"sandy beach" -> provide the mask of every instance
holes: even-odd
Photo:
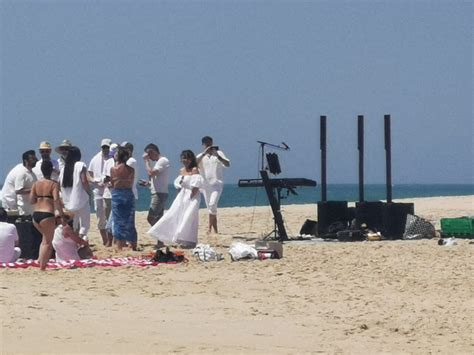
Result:
[[[283,259],[232,262],[226,250],[233,241],[240,241],[252,244],[274,228],[270,207],[223,208],[219,210],[220,236],[206,236],[206,210],[200,210],[199,242],[209,243],[225,255],[225,261],[204,263],[197,261],[186,251],[189,263],[151,267],[84,268],[41,272],[38,268],[0,270],[0,313],[2,321],[0,340],[2,353],[254,353],[262,354],[331,353],[427,353],[466,354],[474,352],[473,322],[474,316],[473,243],[467,239],[459,239],[457,246],[438,246],[436,240],[365,242],[354,243],[322,242],[285,242]],[[439,228],[439,218],[474,215],[474,196],[397,200],[415,202],[415,213],[430,220]],[[145,234],[148,228],[145,212],[137,214],[137,225],[142,252],[123,251],[119,254],[102,246],[93,216],[90,238],[96,256],[100,258],[121,255],[140,255],[152,252],[154,241]],[[282,208],[289,235],[297,235],[305,219],[316,219],[316,205],[290,205]]]

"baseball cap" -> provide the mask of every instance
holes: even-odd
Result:
[[[102,139],[101,143],[101,147],[106,146],[110,147],[112,143],[111,139],[105,138],[103,139]]]

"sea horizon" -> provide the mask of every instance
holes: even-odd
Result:
[[[461,196],[474,195],[474,184],[445,184],[441,183],[429,184],[418,183],[406,184],[392,184],[392,200],[402,199],[426,197]],[[224,184],[224,189],[219,202],[219,207],[241,207],[264,206],[269,205],[268,199],[264,187],[258,187],[244,188],[235,183]],[[281,191],[281,205],[300,204],[315,204],[321,200],[321,186],[313,187],[299,187],[293,190],[296,194],[283,188]],[[359,201],[359,185],[349,183],[327,184],[327,200],[335,200],[353,202]],[[369,201],[386,200],[386,185],[382,183],[375,184],[366,184],[364,187],[364,200]],[[149,188],[138,186],[138,193],[139,197],[136,203],[136,211],[145,211],[149,210],[150,196]],[[169,196],[166,205],[168,209],[178,192],[171,183],[169,186]],[[204,199],[202,197],[201,202],[201,208],[205,207]]]
[[[453,196],[461,196],[474,195],[474,184],[428,184],[417,183],[413,184],[396,184],[392,185],[392,200],[400,199],[426,197]],[[264,187],[243,188],[233,183],[231,184],[225,184],[223,192],[219,201],[219,207],[241,207],[264,206],[269,205],[268,199]],[[281,195],[281,205],[298,204],[314,204],[321,200],[321,188],[319,185],[315,187],[299,187],[294,190],[295,194],[282,188]],[[340,184],[327,184],[327,200],[341,200],[351,202],[359,201],[359,184],[342,183]],[[386,200],[386,185],[381,183],[379,184],[366,184],[364,187],[364,196],[366,201],[382,200]],[[136,206],[136,211],[147,211],[149,207],[150,195],[148,188],[138,187],[139,197]],[[169,197],[167,201],[167,208],[170,206],[176,195],[176,189],[170,183],[169,188]],[[202,197],[201,202],[201,208],[205,207],[204,200]]]

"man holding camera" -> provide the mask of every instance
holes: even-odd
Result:
[[[223,170],[230,166],[230,161],[218,147],[213,145],[213,139],[208,136],[202,137],[202,144],[204,147],[204,151],[196,156],[196,158],[200,172],[204,180],[203,188],[201,190],[204,196],[209,215],[209,223],[208,232],[211,233],[213,229],[218,234],[217,219],[217,207],[220,196],[222,193],[224,184],[223,179]]]

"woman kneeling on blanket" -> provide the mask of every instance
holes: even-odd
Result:
[[[56,253],[56,260],[57,262],[74,260],[89,259],[92,257],[92,252],[87,241],[83,239],[74,231],[72,226],[73,222],[70,212],[65,212],[62,222],[60,218],[56,219],[57,226],[54,232],[54,237],[52,243]]]

